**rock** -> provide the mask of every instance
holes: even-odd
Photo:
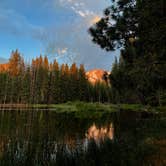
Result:
[[[97,82],[104,83],[108,85],[110,84],[109,78],[110,72],[106,71],[102,69],[94,69],[92,70],[91,70],[87,72],[86,71],[86,76],[90,83],[91,81],[92,84],[96,84]]]

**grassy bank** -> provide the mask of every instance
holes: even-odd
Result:
[[[165,117],[166,111],[166,106],[161,107],[157,107],[145,106],[137,104],[112,104],[104,103],[106,104],[100,103],[89,103],[83,102],[77,101],[79,102],[69,102],[61,104],[48,104],[50,105],[44,104],[32,104],[28,105],[20,104],[11,104],[0,105],[0,109],[3,110],[31,110],[44,111],[48,110],[49,111],[53,111],[57,113],[74,113],[76,116],[81,117],[99,117],[106,113],[121,112],[129,111],[134,112],[144,112],[148,113],[163,114]]]
[[[166,112],[166,106],[150,107],[152,106],[146,105],[148,106],[137,104],[117,104],[99,103],[95,103],[77,102],[66,102],[68,103],[58,104],[52,104],[48,105],[44,104],[38,104],[30,105],[30,107],[35,108],[42,109],[46,109],[53,110],[59,112],[70,112],[85,111],[108,112],[116,112],[121,110],[122,111],[143,111],[156,113],[161,112]]]
[[[117,104],[99,103],[94,103],[82,102],[79,101],[75,102],[70,102],[59,104],[0,104],[0,109],[5,108],[3,109],[8,108],[15,109],[20,108],[25,109],[23,108],[32,109],[30,108],[39,109],[44,109],[53,110],[58,112],[61,111],[65,112],[88,111],[98,111],[115,112],[121,110],[135,111],[139,111],[156,112],[166,112],[166,106],[150,107],[152,106],[146,105],[148,106],[137,104]]]

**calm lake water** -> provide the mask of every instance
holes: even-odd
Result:
[[[60,166],[64,165],[68,166],[72,165],[73,166],[114,165],[120,166],[151,165],[161,166],[166,163],[164,155],[165,156],[166,149],[164,148],[166,139],[165,130],[166,125],[165,120],[149,115],[137,113],[121,113],[103,114],[103,116],[99,118],[82,118],[78,117],[73,113],[57,113],[53,111],[39,111],[35,110],[31,111],[4,111],[6,110],[0,112],[0,166],[25,166],[23,165],[32,166],[48,166],[56,165]]]

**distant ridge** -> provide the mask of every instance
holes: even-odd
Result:
[[[8,62],[8,60],[4,58],[0,57],[0,64],[3,64]]]

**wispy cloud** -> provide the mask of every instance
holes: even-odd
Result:
[[[107,53],[91,42],[91,38],[88,33],[88,28],[99,20],[102,15],[102,11],[110,4],[107,0],[51,0],[47,1],[43,0],[28,0],[24,1],[24,6],[27,11],[30,8],[32,12],[36,9],[36,13],[43,16],[42,21],[47,21],[47,18],[51,18],[53,24],[47,25],[38,24],[38,19],[31,21],[26,13],[22,13],[24,10],[19,11],[15,8],[11,8],[15,4],[17,0],[14,0],[15,2],[8,0],[2,0],[5,5],[8,2],[7,8],[3,7],[4,8],[0,7],[0,32],[5,33],[16,36],[20,36],[28,38],[32,38],[32,40],[36,40],[42,43],[42,50],[44,49],[46,54],[51,58],[57,58],[67,62],[75,61],[79,64],[84,63],[87,69],[92,68],[104,68],[109,69],[112,61],[115,57]],[[23,4],[23,1],[19,2]]]
[[[74,55],[74,58],[68,58],[73,60],[73,59],[77,61],[77,63],[84,63],[87,69],[88,68],[104,68],[108,69],[111,68],[111,62],[114,61],[114,56],[110,55],[110,53],[107,53],[99,48],[99,47],[92,43],[91,38],[87,32],[89,27],[93,24],[97,22],[101,17],[104,9],[109,5],[108,1],[102,2],[104,1],[96,0],[59,0],[62,6],[66,8],[70,8],[77,16],[70,24],[65,27],[61,27],[60,29],[56,28],[55,27],[56,31],[54,31],[54,37],[52,40],[48,39],[49,42],[47,46],[48,54],[56,55],[55,54],[59,48],[64,49],[62,48],[67,48],[67,49],[64,54],[68,56],[69,57],[73,57]],[[52,38],[52,35],[50,35],[51,37]],[[113,55],[115,54],[114,52]]]

